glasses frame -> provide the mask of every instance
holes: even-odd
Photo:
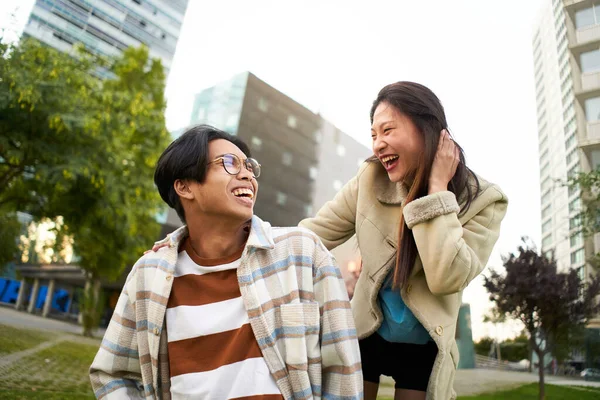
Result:
[[[261,165],[256,159],[252,158],[246,158],[245,160],[241,160],[237,155],[231,153],[227,153],[222,155],[207,163],[207,165],[211,165],[220,162],[223,168],[228,174],[233,176],[238,175],[241,171],[242,164],[248,171],[252,173],[254,179],[258,178],[261,174]],[[224,163],[225,157],[229,157],[227,156],[237,159],[239,162],[240,167],[236,173],[233,173],[228,170]],[[256,174],[251,165],[252,161],[255,163],[258,168],[258,174]]]

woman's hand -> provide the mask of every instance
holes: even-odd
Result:
[[[459,149],[450,137],[449,132],[445,129],[441,132],[435,157],[432,166],[429,182],[429,194],[448,190],[448,185],[455,174],[458,165],[460,161],[459,153]]]
[[[155,244],[152,248],[151,250],[147,250],[143,253],[146,254],[152,252],[157,252],[160,248],[165,247],[169,245],[169,243],[163,243],[161,244]]]

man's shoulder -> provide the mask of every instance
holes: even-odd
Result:
[[[132,269],[128,280],[134,275],[141,276],[153,275],[159,272],[168,273],[171,268],[168,261],[166,260],[165,256],[169,250],[167,246],[154,251],[151,251],[145,254],[137,260]]]
[[[308,229],[300,227],[295,226],[293,227],[272,227],[272,236],[274,241],[276,245],[283,242],[294,242],[307,241],[312,242],[316,244],[321,241],[316,234]]]

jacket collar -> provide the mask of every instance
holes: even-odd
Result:
[[[401,183],[391,182],[384,168],[379,163],[375,163],[375,172],[373,182],[373,189],[379,201],[385,204],[402,205],[408,194],[407,188]]]
[[[247,243],[248,247],[267,249],[271,249],[275,247],[275,243],[272,234],[272,228],[269,223],[261,220],[258,216],[254,215],[250,222],[250,231]],[[189,234],[186,224],[169,235],[168,239],[169,247],[178,250],[179,245]]]

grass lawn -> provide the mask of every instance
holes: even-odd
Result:
[[[0,399],[77,399],[94,398],[89,381],[88,372],[89,367],[98,349],[98,345],[85,344],[66,340],[24,358],[8,366],[0,371]]]
[[[558,386],[546,384],[545,387],[547,400],[596,400],[600,399],[600,388],[594,387],[572,386]],[[459,396],[457,400],[539,400],[538,383],[533,383],[511,390],[473,396]],[[378,397],[379,400],[393,400],[392,398],[386,397]]]
[[[0,325],[0,357],[13,353],[35,347],[40,344],[54,338],[56,334],[34,330],[19,329],[4,325]]]
[[[63,392],[37,391],[27,390],[8,390],[0,389],[0,398],[4,400],[68,400],[91,399],[95,399],[92,393],[88,395],[75,393]]]
[[[546,400],[597,400],[600,396],[599,388],[593,388],[577,386],[558,386],[545,384]],[[539,387],[537,383],[533,383],[512,390],[474,396],[462,396],[457,399],[464,400],[538,400],[539,396]]]

